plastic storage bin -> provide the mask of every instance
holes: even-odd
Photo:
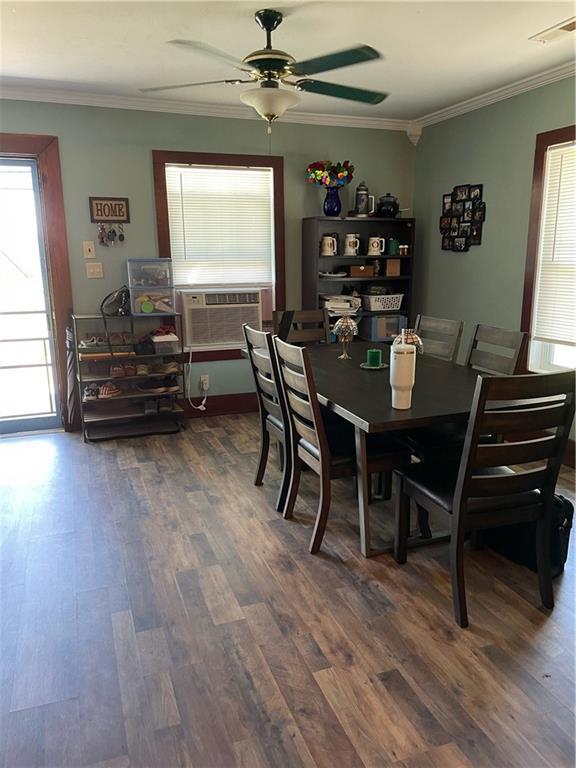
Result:
[[[387,295],[362,295],[362,305],[364,309],[371,311],[393,311],[398,312],[401,307],[404,294],[389,294]]]
[[[163,288],[172,287],[173,283],[171,259],[162,258],[160,259],[127,259],[128,281],[129,288]]]
[[[132,314],[138,316],[170,314],[175,314],[175,292],[171,287],[165,288],[140,288],[136,289],[131,287],[130,290]]]
[[[391,341],[400,334],[403,328],[406,328],[407,322],[407,318],[403,315],[398,314],[394,315],[386,315],[366,317],[362,318],[359,324],[358,330],[358,334],[360,338],[371,341]]]

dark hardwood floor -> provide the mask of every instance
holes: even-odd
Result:
[[[461,631],[452,620],[446,544],[416,549],[405,566],[397,566],[390,554],[366,561],[359,554],[357,521],[350,483],[338,481],[321,554],[311,557],[307,548],[317,504],[317,477],[306,472],[293,521],[283,521],[273,509],[280,475],[274,461],[262,488],[252,486],[257,440],[256,416],[196,419],[180,434],[85,446],[77,435],[54,434],[0,440],[1,520],[0,764],[6,768],[53,766],[236,768],[357,768],[460,768],[464,766],[511,768],[560,768],[574,763],[574,566],[555,582],[556,608],[550,616],[539,605],[536,575],[485,551],[467,553],[466,568],[471,627]],[[391,526],[390,504],[372,506],[383,536]],[[561,486],[572,490],[574,473],[566,469]]]

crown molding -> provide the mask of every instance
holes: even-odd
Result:
[[[575,62],[572,61],[541,73],[515,82],[503,87],[489,91],[476,97],[460,102],[445,108],[422,116],[413,121],[423,127],[447,120],[455,117],[512,97],[571,76],[575,75]]]
[[[419,141],[423,128],[475,110],[574,75],[576,63],[572,61],[541,73],[515,82],[412,120],[381,118],[377,117],[310,113],[290,111],[282,115],[282,123],[400,131],[404,132],[415,146]],[[254,110],[238,105],[224,105],[200,103],[188,103],[175,100],[111,95],[68,90],[23,86],[0,85],[0,99],[65,104],[83,106],[182,114],[204,117],[238,119],[261,120]]]
[[[0,85],[0,99],[66,104],[84,106],[183,114],[206,117],[262,120],[253,109],[241,106],[195,103],[187,103],[182,101],[144,97],[121,96],[57,89]],[[409,121],[403,120],[361,116],[326,114],[289,111],[282,116],[281,123],[287,123],[402,131],[407,131]]]

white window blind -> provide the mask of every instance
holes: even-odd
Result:
[[[532,321],[532,336],[534,340],[554,344],[576,344],[576,149],[576,143],[571,143],[549,147],[546,157],[538,255],[538,263]]]
[[[171,252],[175,285],[223,285],[242,284],[259,285],[273,283],[274,253],[273,168],[228,167],[166,164],[167,195]]]

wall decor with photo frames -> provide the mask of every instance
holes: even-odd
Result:
[[[455,186],[452,192],[443,195],[442,210],[439,227],[442,238],[442,250],[462,252],[468,251],[471,245],[480,245],[482,240],[482,229],[486,213],[486,205],[482,198],[483,184],[467,184]]]

